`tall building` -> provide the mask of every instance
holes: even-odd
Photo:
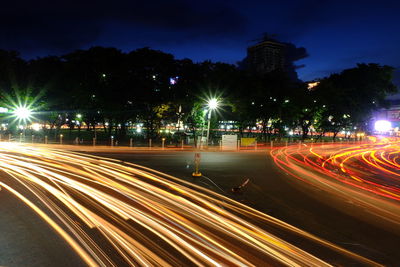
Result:
[[[247,63],[249,68],[254,71],[258,73],[263,74],[276,70],[284,70],[285,66],[285,44],[281,43],[271,40],[266,40],[256,44],[252,46],[247,48]]]

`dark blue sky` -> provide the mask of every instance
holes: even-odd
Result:
[[[306,65],[297,71],[301,79],[306,80],[325,76],[331,73],[353,66],[358,62],[374,62],[400,67],[400,61],[400,15],[400,4],[396,1],[342,0],[272,1],[227,1],[217,0],[189,1],[177,0],[129,1],[125,0],[103,1],[55,1],[45,0],[43,1],[24,1],[3,3],[0,12],[0,48],[19,50],[23,56],[28,58],[69,52],[79,48],[87,48],[94,45],[113,46],[127,51],[146,46],[174,54],[178,58],[188,57],[196,61],[210,60],[234,63],[242,59],[246,53],[246,47],[251,44],[265,32],[276,34],[278,39],[305,47],[310,56],[296,63]]]

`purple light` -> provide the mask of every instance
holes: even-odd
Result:
[[[381,132],[387,132],[391,130],[392,129],[392,125],[390,121],[384,120],[379,120],[375,122],[375,130]]]

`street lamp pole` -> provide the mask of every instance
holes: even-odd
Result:
[[[206,138],[207,145],[208,147],[209,142],[210,126],[211,118],[211,114],[212,110],[217,109],[219,104],[218,99],[212,98],[214,99],[210,99],[207,104],[208,104],[208,119],[207,136],[207,140]]]
[[[206,142],[207,142],[206,146],[208,147],[209,143],[209,137],[210,129],[211,113],[212,109],[209,109],[208,114],[208,122],[207,133]]]

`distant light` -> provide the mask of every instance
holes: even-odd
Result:
[[[40,124],[36,123],[33,123],[35,124],[31,124],[33,125],[31,126],[34,131],[39,131],[41,127]]]
[[[283,101],[286,103],[287,103],[290,101],[288,100]]]
[[[0,107],[0,113],[8,113],[9,109],[8,111],[8,108]]]
[[[106,76],[105,72],[104,74],[103,72],[102,77],[105,78]]]
[[[78,114],[75,116],[79,119],[83,118],[82,117],[82,114]]]
[[[174,85],[177,84],[179,77],[177,76],[175,77],[171,77],[170,80],[170,85]]]
[[[383,132],[387,132],[391,130],[392,129],[392,125],[390,121],[383,120],[379,120],[375,122],[375,130],[378,131]]]
[[[308,88],[308,90],[310,90],[315,87],[320,83],[318,82],[311,82],[307,84]]]

